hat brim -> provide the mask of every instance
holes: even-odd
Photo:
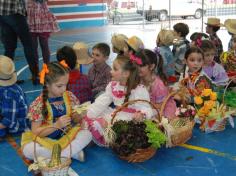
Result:
[[[17,74],[15,73],[14,72],[11,78],[12,79],[6,80],[0,80],[0,86],[10,86],[16,83],[17,79]]]
[[[88,58],[81,59],[77,59],[77,63],[83,65],[87,65],[93,63],[93,61],[94,59],[90,57],[86,57]]]
[[[205,23],[205,25],[207,25],[217,27],[222,27],[225,26],[221,23],[217,25],[213,24]]]

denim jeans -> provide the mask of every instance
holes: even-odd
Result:
[[[24,53],[29,66],[29,68],[33,76],[34,77],[38,75],[38,66],[34,49],[32,45],[32,40],[26,18],[25,16],[18,14],[15,14],[11,15],[0,15],[0,16],[1,34],[2,32],[1,38],[5,51],[4,55],[5,55],[9,57],[14,60],[15,51],[17,47],[17,38],[19,38],[22,44],[24,49]]]

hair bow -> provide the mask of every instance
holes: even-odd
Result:
[[[68,64],[64,61],[66,60],[62,60],[61,62],[60,60],[60,64],[66,68],[68,68]]]
[[[142,65],[142,61],[141,58],[138,57],[132,54],[130,54],[130,59],[133,63],[134,62],[139,65]]]
[[[41,72],[39,73],[40,81],[41,84],[44,84],[45,78],[45,74],[49,73],[49,72],[48,68],[46,64],[43,64],[43,66]]]
[[[202,45],[202,38],[198,38],[196,41],[196,46],[201,47]]]

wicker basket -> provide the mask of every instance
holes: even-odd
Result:
[[[71,163],[71,156],[72,152],[71,143],[69,143],[70,147],[70,154],[68,158],[66,157],[61,157],[61,164],[59,166],[55,167],[48,167],[48,163],[50,162],[51,158],[47,158],[42,161],[46,163],[46,166],[40,167],[40,170],[43,176],[68,176],[68,170]],[[59,130],[61,130],[66,136],[69,142],[70,140],[68,136],[67,136],[65,131],[61,129],[56,127],[51,126],[46,128],[45,128],[39,132],[35,138],[34,143],[34,157],[36,162],[38,163],[38,158],[36,152],[36,140],[39,135],[44,131],[49,128],[53,128]]]
[[[179,117],[175,117],[175,118],[168,120],[168,124],[164,125],[163,124],[168,140],[166,146],[169,147],[173,147],[178,145],[183,144],[189,140],[192,136],[192,131],[195,124],[194,120],[189,120],[188,118],[185,122],[185,125],[177,128],[175,127],[174,126],[175,122],[181,119]],[[164,115],[164,110],[167,103],[169,99],[178,93],[179,92],[171,92],[165,99],[162,104],[161,107],[160,112],[161,122],[163,121]]]
[[[129,162],[143,162],[149,159],[155,155],[156,151],[156,149],[151,147],[147,147],[149,148],[141,149],[136,149],[135,153],[131,154],[127,156],[119,156],[120,158]],[[142,100],[138,99],[136,100],[132,100],[123,104],[123,105],[116,109],[112,115],[111,124],[112,125],[114,124],[115,120],[116,114],[129,105],[133,104],[137,102],[144,102],[149,103],[152,107],[153,108],[157,111],[156,119],[155,120],[157,123],[160,122],[160,117],[159,112],[156,105],[146,100]]]

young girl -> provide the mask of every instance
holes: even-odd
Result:
[[[124,55],[128,56],[128,58],[130,54],[134,54],[141,49],[145,48],[144,47],[143,41],[138,37],[137,36],[133,36],[131,37],[126,40],[126,44],[124,48]]]
[[[67,85],[69,78],[69,70],[64,66],[66,66],[65,62],[52,62],[47,65],[45,64],[43,65],[43,69],[40,74],[40,81],[43,85],[43,90],[42,94],[33,101],[29,109],[28,116],[32,123],[31,126],[31,131],[27,132],[22,135],[22,144],[23,152],[26,157],[30,159],[34,159],[34,144],[33,140],[37,134],[38,135],[36,147],[36,152],[38,156],[49,158],[51,157],[51,152],[52,148],[55,143],[59,143],[62,148],[62,156],[68,157],[70,152],[70,148],[69,144],[71,141],[72,151],[72,158],[82,161],[84,160],[84,155],[82,150],[91,140],[91,133],[87,130],[81,129],[80,126],[76,125],[76,122],[81,121],[81,119],[78,114],[74,113],[73,107],[79,103],[78,99],[70,92],[66,90]],[[69,142],[65,135],[59,130],[52,128],[47,128],[51,126],[62,129],[66,131],[70,140]],[[41,131],[46,128],[47,129],[42,132]]]
[[[161,104],[168,94],[169,92],[168,87],[165,85],[166,81],[166,77],[164,73],[163,72],[163,62],[162,58],[160,54],[156,54],[150,50],[146,49],[139,51],[135,56],[141,59],[143,64],[139,66],[139,75],[141,79],[141,84],[145,85],[149,92],[151,101],[154,103],[159,104],[161,107]],[[170,118],[175,116],[176,106],[174,99],[170,99],[167,103],[164,112],[165,117],[166,117]]]
[[[38,44],[39,42],[42,52],[43,62],[47,64],[50,60],[50,51],[49,47],[48,40],[50,36],[50,33],[59,31],[55,16],[50,12],[47,6],[47,0],[28,0],[27,3],[27,12],[28,16],[27,17],[33,43],[33,46],[35,49],[36,54],[37,58],[37,63],[38,61]]]
[[[203,50],[204,56],[204,63],[203,70],[206,74],[211,80],[215,85],[219,86],[224,85],[222,86],[226,85],[227,81],[228,81],[228,77],[225,70],[222,65],[221,65],[214,61],[214,57],[216,53],[216,49],[213,43],[209,40],[203,40],[202,42],[201,40],[201,44],[200,48]]]
[[[92,105],[88,108],[87,113],[87,120],[89,128],[93,135],[94,141],[96,143],[99,145],[105,145],[103,134],[104,130],[111,121],[111,115],[114,109],[108,107],[112,102],[115,107],[119,107],[125,102],[132,100],[141,99],[145,100],[150,101],[149,93],[148,92],[144,85],[139,84],[140,82],[138,71],[138,65],[141,65],[142,63],[141,59],[131,56],[130,58],[123,56],[118,56],[113,63],[113,68],[111,72],[112,76],[112,80],[106,88],[105,93],[99,96]],[[137,102],[137,103],[130,105],[117,115],[115,120],[132,120],[133,118],[139,120],[143,118],[150,118],[154,115],[152,109],[149,104],[142,102]]]
[[[213,84],[211,82],[210,78],[206,75],[202,69],[204,64],[204,54],[202,50],[198,47],[191,46],[186,52],[185,55],[185,63],[186,61],[185,69],[184,73],[181,75],[179,83],[179,86],[185,86],[188,90],[191,96],[192,97],[198,95],[200,95],[205,88],[212,88]]]

